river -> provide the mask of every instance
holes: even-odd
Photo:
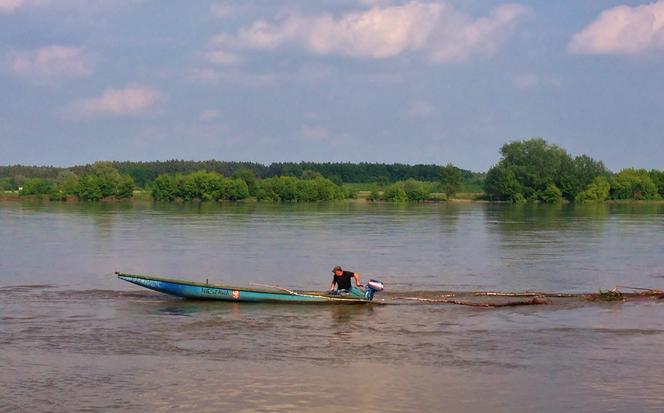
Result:
[[[469,203],[402,205],[349,202],[289,205],[263,204],[115,204],[0,202],[0,411],[205,411],[333,412],[492,411],[659,412],[664,411],[664,300],[481,308],[400,300],[404,297],[430,297],[449,290],[534,290],[582,293],[621,285],[664,289],[664,204],[538,205],[519,206]],[[114,271],[163,275],[194,280],[246,285],[255,282],[291,288],[326,290],[334,264],[360,273],[364,279],[379,278],[387,285],[376,306],[281,305],[185,301],[140,288],[115,278]]]

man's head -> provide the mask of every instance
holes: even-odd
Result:
[[[337,266],[334,267],[332,271],[335,275],[340,276],[343,274],[343,270],[342,267],[337,265]]]

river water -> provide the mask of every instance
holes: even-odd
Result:
[[[480,308],[402,300],[406,297],[434,297],[448,290],[532,290],[590,292],[622,285],[664,289],[664,204],[528,206],[465,204],[386,205],[357,202],[301,205],[241,204],[84,204],[0,202],[0,411],[308,411],[331,412],[493,411],[660,412],[664,410],[664,300],[491,308]],[[245,285],[254,282],[301,289],[327,289],[331,280],[331,267],[338,265],[385,282],[388,291],[376,297],[385,305],[352,306],[249,304],[191,301],[172,298],[117,280],[113,271],[164,275],[195,280]]]

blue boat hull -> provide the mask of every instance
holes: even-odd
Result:
[[[372,300],[365,298],[363,290],[355,289],[347,296],[337,296],[316,292],[295,291],[275,288],[263,289],[254,289],[215,284],[200,283],[154,276],[139,275],[116,273],[119,279],[159,292],[183,298],[192,299],[227,301],[236,302],[275,302],[298,303],[368,303]]]

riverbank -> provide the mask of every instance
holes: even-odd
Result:
[[[432,193],[429,199],[422,201],[399,202],[380,200],[368,200],[370,191],[358,191],[357,197],[342,200],[328,201],[297,202],[293,201],[280,202],[276,201],[259,201],[254,197],[233,201],[185,201],[181,200],[167,201],[154,201],[148,191],[134,191],[133,198],[120,199],[109,197],[103,198],[98,201],[81,201],[75,196],[68,196],[62,200],[51,200],[47,195],[20,195],[14,191],[6,191],[0,194],[0,201],[11,202],[39,202],[75,204],[80,203],[92,203],[97,202],[107,204],[119,203],[117,204],[148,203],[152,202],[180,204],[193,202],[206,203],[222,203],[245,204],[259,203],[270,204],[290,203],[313,204],[324,202],[347,203],[406,204],[446,203],[461,204],[513,204],[508,201],[495,201],[484,199],[485,193],[459,193],[453,198],[447,199],[443,193]],[[579,203],[579,205],[608,204],[640,204],[657,205],[664,204],[664,200],[627,200],[609,200],[594,202]],[[519,205],[533,205],[540,204],[540,202],[527,202]],[[559,204],[570,204],[570,202],[564,201]]]

